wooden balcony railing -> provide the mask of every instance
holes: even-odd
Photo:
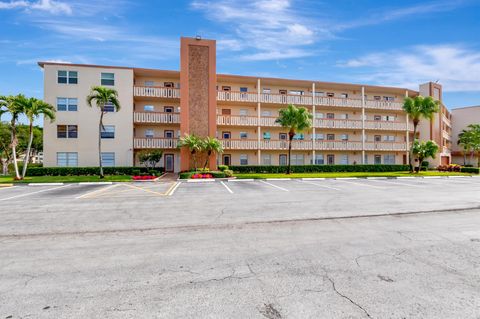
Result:
[[[155,112],[134,112],[134,123],[156,123],[175,124],[180,123],[180,114],[178,113]]]
[[[134,138],[134,148],[139,149],[173,149],[177,148],[178,139],[156,138]]]
[[[159,87],[151,87],[139,86],[135,86],[134,89],[134,96],[139,97],[145,97],[168,98],[173,98],[177,99],[180,98],[180,89],[173,88]]]

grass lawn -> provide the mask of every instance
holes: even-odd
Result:
[[[426,171],[416,174],[412,174],[408,172],[349,172],[315,173],[293,173],[289,175],[280,173],[240,173],[233,175],[240,179],[250,179],[279,178],[331,178],[354,177],[392,177],[415,176],[421,177],[422,176],[457,176],[461,175],[470,176],[473,174],[463,173],[446,172],[430,171]]]
[[[125,182],[132,181],[131,176],[127,175],[106,175],[104,179],[101,179],[97,176],[43,176],[27,177],[21,181],[14,181],[12,176],[0,176],[0,183],[46,183],[63,182],[67,183],[84,182]]]

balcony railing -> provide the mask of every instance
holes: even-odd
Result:
[[[176,98],[176,99],[180,98],[180,89],[163,87],[151,87],[139,86],[135,86],[134,89],[134,96],[139,97],[144,97],[167,98]]]
[[[158,149],[173,149],[177,148],[178,139],[156,138],[134,138],[134,148],[139,149],[153,149],[151,148]]]
[[[368,120],[366,121],[365,122],[365,129],[384,130],[393,130],[404,131],[408,128],[405,122],[384,121],[372,121]],[[409,130],[413,131],[413,125],[409,125]]]
[[[258,121],[257,117],[251,116],[241,116],[221,115],[217,115],[217,124],[220,125],[224,125],[245,126],[258,126]]]
[[[180,114],[178,113],[153,112],[134,112],[134,123],[156,123],[175,124],[180,123]]]
[[[403,108],[403,103],[399,102],[388,101],[374,100],[366,100],[365,103],[365,107],[368,108],[386,110],[402,110]]]
[[[407,143],[403,142],[365,142],[365,150],[368,151],[406,151],[407,149]]]
[[[254,102],[254,103],[258,102],[258,94],[253,92],[247,92],[225,91],[217,91],[217,100],[219,101],[223,101],[244,102]]]
[[[314,124],[315,122],[315,127],[322,128],[343,129],[362,129],[362,121],[360,120],[335,119],[315,119]]]

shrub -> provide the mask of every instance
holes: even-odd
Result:
[[[358,164],[356,165],[304,165],[292,166],[291,169],[292,173],[328,172],[384,172],[405,171],[409,171],[409,165],[362,165]],[[265,166],[260,165],[256,166],[231,166],[230,169],[238,173],[285,173],[287,170],[287,166]]]
[[[460,172],[461,170],[461,166],[456,164],[451,164],[449,165],[439,165],[437,168],[438,171],[445,172]]]
[[[223,171],[222,172],[229,169],[230,168],[226,165],[218,165],[218,167],[219,171]]]
[[[27,176],[66,176],[73,175],[77,176],[98,175],[99,173],[99,167],[34,167],[30,168],[30,166],[27,170]],[[139,175],[142,173],[146,173],[149,171],[145,168],[133,167],[103,167],[105,175]],[[156,171],[163,172],[163,168],[158,168]]]
[[[234,173],[232,170],[226,169],[224,170],[223,171],[224,175],[225,173],[225,177],[232,177]]]
[[[469,173],[478,174],[480,173],[480,169],[475,167],[462,167],[461,170],[461,172],[465,173]]]
[[[149,170],[149,172],[148,172],[150,176],[157,176],[157,174],[158,174],[156,170]]]
[[[225,172],[215,171],[206,172],[200,171],[190,171],[188,172],[182,172],[179,174],[179,178],[182,179],[187,179],[196,178],[194,179],[203,178],[225,178],[226,176]],[[203,177],[204,176],[211,176],[209,177]],[[201,177],[198,175],[202,175],[202,177]]]

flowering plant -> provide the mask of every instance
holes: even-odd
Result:
[[[149,175],[140,176],[136,175],[138,176],[132,176],[132,179],[135,180],[152,180],[156,178],[156,176],[147,176]]]
[[[437,168],[438,171],[449,172],[460,172],[461,170],[461,166],[456,164],[451,164],[449,165],[439,165]]]
[[[192,179],[202,179],[213,178],[213,175],[208,173],[204,174],[206,173],[196,173],[191,176]]]

